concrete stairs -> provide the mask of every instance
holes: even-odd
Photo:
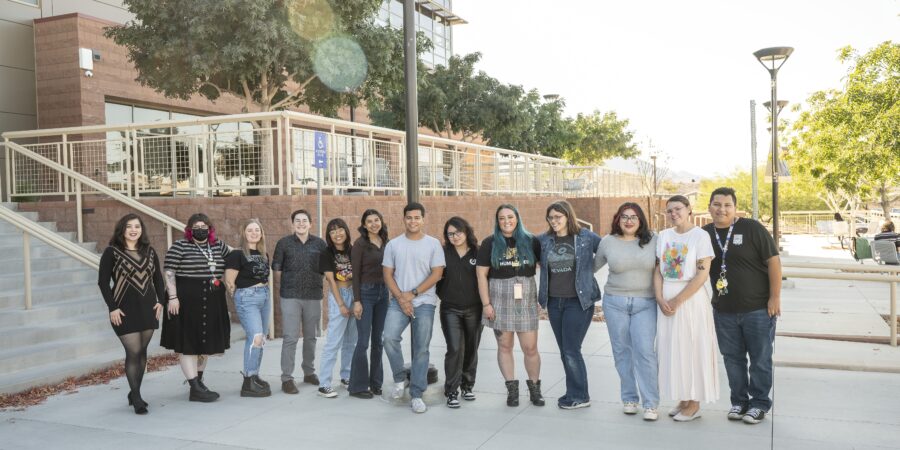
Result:
[[[108,314],[97,285],[97,271],[35,238],[31,238],[32,310],[25,310],[24,265],[21,231],[0,219],[0,287],[0,393],[15,393],[39,385],[59,382],[70,376],[79,376],[114,364],[123,359],[124,354],[120,343],[108,322]],[[38,221],[38,214],[33,212],[17,212],[32,221]],[[51,222],[36,222],[49,230],[56,231],[56,224]],[[75,232],[57,232],[68,240],[75,241]],[[3,203],[0,207],[17,211],[16,203]],[[151,346],[151,352],[160,352],[157,336]],[[96,248],[95,243],[78,244],[92,251]]]

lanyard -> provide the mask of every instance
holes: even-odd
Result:
[[[721,270],[719,275],[719,279],[716,283],[716,287],[720,296],[728,293],[727,271],[726,258],[727,253],[730,243],[734,227],[738,219],[735,219],[730,226],[727,233],[724,243],[721,241],[717,230],[714,230],[714,234],[718,245],[722,252],[721,259]]]
[[[215,272],[216,264],[214,260],[212,251],[208,241],[206,246],[208,250],[204,250],[198,243],[194,242],[195,245],[204,257],[208,260],[208,264],[211,272]]]

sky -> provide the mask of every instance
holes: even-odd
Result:
[[[565,97],[567,115],[613,110],[622,118],[627,118],[642,150],[660,152],[674,170],[709,177],[751,168],[750,99],[756,100],[757,150],[759,160],[764,160],[768,151],[767,111],[762,103],[770,99],[769,75],[751,53],[765,47],[790,46],[795,50],[778,73],[778,99],[792,102],[780,116],[789,120],[797,115],[788,109],[818,90],[840,88],[849,67],[837,61],[837,50],[848,45],[864,51],[888,39],[900,43],[900,0],[679,0],[588,0],[453,0],[452,10],[469,23],[453,27],[454,53],[461,55],[477,51],[483,55],[478,68],[501,81]]]

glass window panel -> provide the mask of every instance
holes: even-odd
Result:
[[[402,18],[403,12],[403,3],[400,1],[390,0],[390,10],[392,14],[401,16]]]
[[[419,23],[420,29],[426,32],[426,35],[430,37],[431,32],[434,26],[434,21],[430,18],[421,13],[417,15],[420,17]]]
[[[132,107],[128,105],[124,105],[112,103],[105,103],[105,123],[108,125],[117,125],[131,123],[132,121]]]
[[[164,121],[169,120],[169,113],[168,111],[139,107],[134,107],[134,113],[133,118],[135,123],[143,123]]]
[[[402,29],[402,21],[403,23],[402,16],[393,15],[392,13],[391,18],[391,20],[390,25],[395,28],[400,29]]]

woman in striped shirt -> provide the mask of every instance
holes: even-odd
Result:
[[[168,291],[167,313],[163,319],[161,345],[178,353],[180,366],[190,385],[189,401],[211,402],[220,397],[218,393],[208,390],[202,379],[208,355],[222,354],[230,345],[230,324],[225,295],[225,286],[222,280],[225,268],[224,259],[231,249],[221,241],[216,239],[215,229],[206,214],[198,213],[191,216],[186,227],[184,239],[177,240],[168,250],[165,261],[165,274]]]

